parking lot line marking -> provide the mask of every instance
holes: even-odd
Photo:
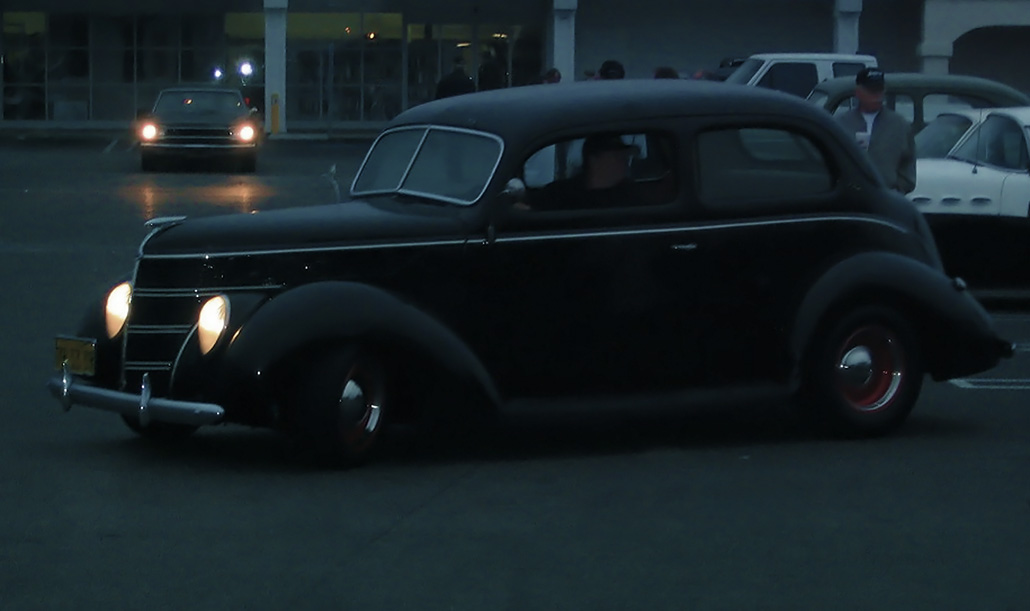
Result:
[[[962,378],[958,379],[950,380],[950,383],[957,387],[965,389],[986,390],[1030,390],[1030,379],[1013,379],[971,378]]]
[[[118,142],[119,138],[114,138],[107,146],[103,151],[105,154],[110,152],[115,146]]]

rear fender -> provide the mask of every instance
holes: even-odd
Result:
[[[936,380],[952,377],[957,371],[988,368],[974,363],[995,362],[1004,350],[989,355],[1004,343],[997,335],[990,315],[967,291],[964,284],[921,262],[891,253],[880,252],[860,254],[840,262],[825,272],[807,293],[798,309],[791,339],[792,354],[796,357],[796,373],[807,348],[829,314],[862,303],[883,303],[899,308],[912,324],[920,340],[930,373]],[[983,354],[977,355],[961,354],[962,347],[974,346]],[[970,362],[962,366],[957,361]]]

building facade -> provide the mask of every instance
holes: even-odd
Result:
[[[1021,59],[1030,55],[1030,0],[680,0],[531,0],[519,3],[455,0],[159,0],[145,5],[129,0],[0,0],[0,53],[2,57],[0,126],[115,127],[128,126],[137,113],[150,105],[160,88],[181,84],[219,83],[241,88],[254,106],[261,108],[270,131],[342,129],[352,126],[377,127],[404,109],[434,98],[436,83],[460,61],[479,89],[525,85],[536,81],[547,67],[559,67],[566,81],[585,79],[607,58],[623,61],[629,78],[649,78],[656,66],[671,65],[685,75],[717,65],[724,58],[766,51],[858,51],[876,54],[886,69],[981,75],[1030,91],[1030,76]]]

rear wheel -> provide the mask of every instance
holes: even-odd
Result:
[[[813,416],[836,432],[850,436],[871,436],[885,433],[897,427],[905,420],[917,401],[925,372],[916,337],[908,323],[894,310],[877,306],[865,306],[851,311],[823,328],[813,341],[806,364],[804,399]]]
[[[312,358],[308,370],[302,374],[291,398],[292,409],[296,432],[302,445],[311,449],[319,460],[333,466],[347,466],[361,463],[370,458],[379,444],[387,413],[385,404],[386,382],[382,366],[374,357],[353,346],[328,350]]]

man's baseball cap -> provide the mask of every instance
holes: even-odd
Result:
[[[636,146],[626,143],[618,134],[610,133],[603,133],[589,136],[585,139],[583,146],[583,156],[589,156],[597,152],[610,151],[620,151],[635,152]]]
[[[856,84],[872,92],[880,92],[884,90],[885,84],[885,76],[883,71],[877,68],[865,68],[856,75]]]

